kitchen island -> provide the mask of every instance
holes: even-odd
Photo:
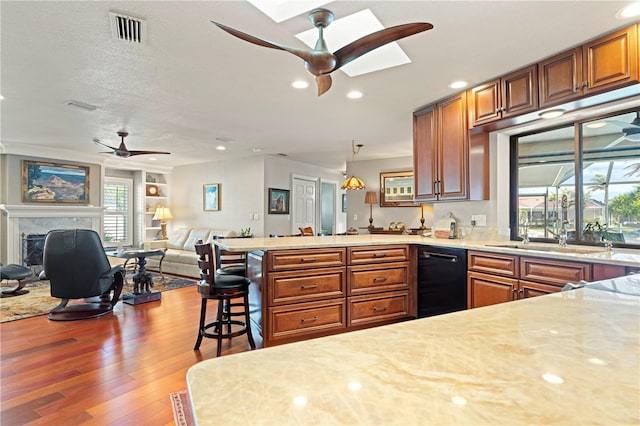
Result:
[[[208,360],[191,367],[186,376],[195,419],[199,425],[222,424],[527,424],[640,424],[640,378],[639,364],[640,342],[640,275],[596,282],[580,289],[326,337]]]

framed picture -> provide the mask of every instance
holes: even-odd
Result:
[[[342,194],[342,212],[347,212],[347,194],[345,193],[346,194]]]
[[[380,204],[381,207],[414,207],[418,205],[414,202],[414,176],[413,171],[403,171],[399,172],[386,172],[380,173],[380,193],[381,191]]]
[[[89,167],[66,164],[60,164],[22,160],[22,202],[48,203],[89,204]]]
[[[269,188],[269,203],[268,214],[289,214],[290,191],[285,189],[281,189]]]
[[[220,183],[214,183],[212,184],[203,184],[203,207],[204,211],[220,211]]]

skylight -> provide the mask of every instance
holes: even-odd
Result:
[[[324,30],[324,37],[329,50],[333,52],[346,45],[364,36],[385,28],[376,17],[368,8],[354,14],[333,21],[331,25]],[[404,64],[412,62],[396,42],[392,42],[362,56],[356,60],[340,68],[343,72],[352,77]],[[310,47],[314,48],[318,35],[318,30],[314,28],[296,35],[296,37]]]
[[[253,6],[257,8],[277,23],[281,22],[305,12],[308,12],[315,8],[317,8],[331,2],[324,0],[248,0]]]

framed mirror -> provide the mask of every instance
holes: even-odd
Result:
[[[415,207],[414,196],[414,175],[413,171],[402,171],[398,172],[380,172],[380,207]]]

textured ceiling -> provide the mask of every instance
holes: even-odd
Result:
[[[461,78],[475,85],[619,27],[631,24],[614,16],[627,1],[495,1],[408,1],[343,1],[326,4],[338,18],[369,7],[385,26],[420,21],[433,23],[434,29],[399,41],[413,63],[353,78],[339,71],[333,73],[333,88],[318,99],[312,76],[305,71],[302,61],[290,54],[249,44],[221,31],[208,21],[215,20],[261,38],[285,45],[305,47],[294,35],[312,27],[305,13],[278,24],[244,1],[116,2],[84,1],[1,1],[1,61],[1,139],[5,153],[29,146],[46,153],[55,148],[72,155],[95,156],[103,149],[91,142],[94,137],[117,146],[117,130],[128,130],[127,148],[171,151],[171,156],[158,156],[157,165],[171,166],[265,154],[286,153],[290,158],[340,170],[351,157],[351,140],[365,145],[356,159],[391,157],[412,155],[411,111],[455,92],[446,85]],[[109,20],[110,10],[147,20],[147,44],[135,45],[113,40]],[[72,99],[98,106],[93,112],[71,108],[65,103]],[[289,86],[294,79],[308,79],[310,88],[298,91]],[[354,101],[344,95],[354,88],[363,92],[364,98]],[[125,166],[133,160],[111,159],[104,164]],[[217,139],[228,140],[226,152],[216,151]]]

